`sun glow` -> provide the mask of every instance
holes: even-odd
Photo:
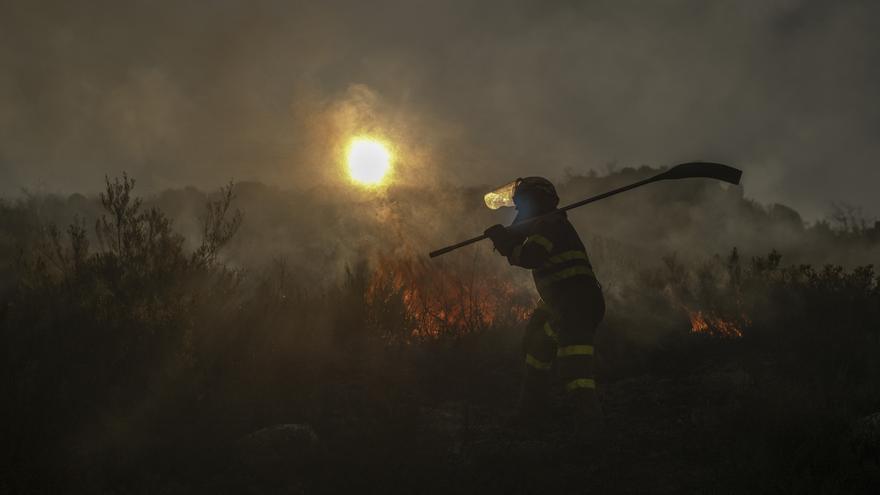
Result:
[[[349,174],[352,180],[363,185],[371,186],[380,185],[386,179],[391,167],[391,155],[387,147],[382,143],[376,140],[368,138],[356,138],[351,143],[348,150],[347,161]]]

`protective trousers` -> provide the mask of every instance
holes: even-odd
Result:
[[[552,305],[541,300],[527,325],[523,343],[525,359],[525,373],[520,402],[521,409],[526,413],[549,409],[549,391],[552,381],[552,373],[554,369],[566,396],[566,402],[573,405],[596,402],[594,366],[595,356],[593,342],[596,330],[605,313],[605,303],[600,289],[596,283],[594,289],[590,288],[575,301],[567,304],[558,302]]]

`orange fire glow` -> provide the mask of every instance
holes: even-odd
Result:
[[[692,310],[685,307],[690,319],[693,333],[701,333],[719,337],[732,338],[741,338],[743,335],[742,326],[750,324],[750,320],[743,314],[740,319],[740,324],[731,320],[724,319],[714,314],[700,310]]]
[[[367,292],[367,303],[377,311],[376,319],[391,318],[397,321],[383,321],[387,325],[399,324],[402,319],[410,337],[436,337],[444,335],[460,335],[497,325],[520,324],[528,318],[534,303],[533,296],[509,283],[489,275],[482,275],[465,270],[455,271],[421,260],[384,258],[379,260],[368,283]],[[389,315],[389,311],[399,313]]]

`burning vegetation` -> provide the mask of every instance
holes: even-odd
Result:
[[[366,300],[371,309],[373,323],[381,327],[402,322],[406,330],[401,337],[405,340],[420,337],[459,336],[501,325],[516,325],[525,321],[534,305],[535,299],[529,291],[515,285],[508,280],[478,271],[475,267],[470,270],[457,270],[441,264],[420,259],[381,257],[374,267],[366,289]]]
[[[214,492],[219,485],[234,491],[341,493],[394,485],[403,494],[423,491],[496,493],[522,490],[522,465],[536,466],[542,473],[571,462],[552,490],[567,493],[584,489],[583,465],[596,466],[593,481],[600,491],[615,492],[635,464],[645,469],[625,492],[645,492],[641,479],[664,480],[673,492],[694,492],[723,478],[733,493],[761,493],[760,487],[798,487],[806,479],[820,492],[869,493],[877,481],[875,440],[867,433],[862,452],[847,452],[849,423],[877,411],[880,400],[880,368],[877,364],[880,281],[873,269],[782,265],[778,252],[764,257],[683,257],[636,266],[621,249],[596,250],[596,266],[605,270],[610,315],[599,329],[597,374],[608,404],[607,431],[620,447],[615,455],[588,457],[586,449],[557,450],[557,444],[537,445],[551,455],[535,455],[534,443],[521,444],[505,436],[502,424],[519,380],[518,333],[535,302],[533,289],[496,265],[389,255],[375,259],[346,279],[329,274],[327,289],[299,275],[310,268],[305,263],[263,272],[225,264],[229,238],[258,215],[234,215],[232,189],[212,197],[204,216],[203,241],[189,249],[161,208],[145,210],[131,194],[132,181],[109,182],[100,226],[103,242],[89,243],[92,220],[45,232],[31,222],[53,202],[0,203],[5,240],[14,239],[2,260],[0,331],[6,352],[0,366],[7,378],[2,435],[10,440],[6,460],[12,493],[57,492],[119,492],[120,486],[159,491]],[[283,456],[271,445],[244,466],[239,441],[280,423],[285,431],[315,431],[304,446],[285,436]],[[544,488],[547,477],[528,481]],[[235,238],[259,235],[245,230]]]
[[[748,319],[744,316],[741,318],[743,323],[739,323],[732,320],[725,319],[713,313],[707,311],[686,309],[691,323],[691,331],[695,333],[727,338],[741,338],[743,335],[742,324],[748,324]]]

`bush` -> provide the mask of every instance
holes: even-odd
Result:
[[[108,443],[149,441],[132,433],[137,417],[149,412],[156,404],[195,386],[199,356],[193,345],[199,330],[193,317],[206,305],[217,304],[218,293],[235,285],[235,274],[214,263],[217,251],[233,235],[241,219],[240,212],[228,217],[233,196],[231,183],[208,207],[202,247],[190,255],[184,251],[182,237],[172,231],[171,221],[155,208],[143,212],[141,200],[132,197],[135,181],[125,176],[106,183],[106,190],[100,197],[105,213],[94,226],[99,248],[91,250],[86,229],[80,222],[70,225],[63,234],[53,226],[45,227],[37,246],[22,258],[17,291],[6,301],[2,329],[3,346],[10,350],[2,364],[6,378],[4,436],[12,443],[9,464],[18,473],[14,478],[24,483],[48,473],[58,474],[71,459],[103,450]]]
[[[201,222],[200,243],[190,250],[166,214],[133,196],[135,181],[125,176],[107,181],[100,202],[103,212],[91,230],[81,219],[62,229],[40,224],[30,205],[0,205],[3,220],[18,243],[5,239],[0,334],[3,345],[2,433],[8,444],[4,475],[11,492],[55,491],[140,492],[262,488],[234,460],[235,442],[249,433],[277,424],[310,423],[326,449],[306,471],[270,473],[269,488],[283,490],[296,486],[334,491],[400,482],[401,491],[423,489],[431,476],[440,492],[462,473],[447,454],[469,442],[491,448],[481,439],[512,407],[521,364],[518,341],[531,296],[487,268],[429,265],[401,256],[378,261],[352,260],[344,277],[318,290],[300,280],[303,267],[278,258],[259,273],[224,266],[223,249],[243,225],[232,183],[209,198]],[[667,255],[657,267],[635,270],[610,292],[609,314],[599,337],[600,381],[609,396],[626,398],[626,378],[635,376],[651,393],[616,405],[617,422],[628,426],[645,404],[660,409],[663,401],[686,411],[668,424],[689,426],[688,434],[699,439],[697,453],[728,484],[745,492],[855,489],[876,477],[846,442],[852,420],[880,410],[880,288],[873,268],[786,266],[777,251],[744,262],[737,250],[699,263]],[[496,487],[491,461],[463,471]],[[679,439],[650,454],[681,456],[691,440]],[[558,458],[536,459],[541,473],[556,469]],[[622,451],[616,459],[627,469],[641,459]],[[735,384],[726,383],[719,370],[734,370]],[[663,383],[674,385],[676,393],[662,398]],[[693,384],[720,383],[721,392]]]

